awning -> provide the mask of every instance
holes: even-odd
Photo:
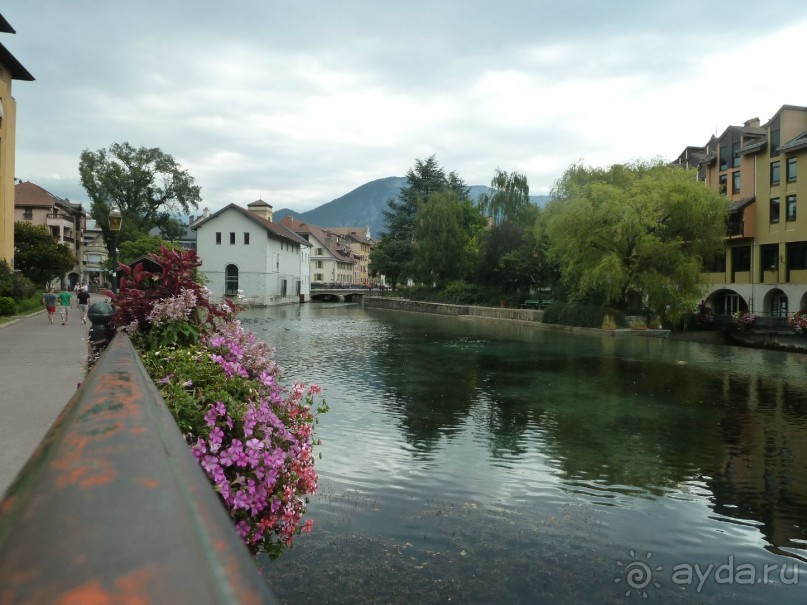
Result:
[[[737,201],[730,203],[729,210],[730,213],[734,213],[740,211],[747,206],[755,201],[755,196],[751,196],[749,197],[743,198]]]

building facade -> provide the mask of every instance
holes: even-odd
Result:
[[[192,224],[196,232],[196,250],[202,263],[200,270],[208,280],[208,286],[216,299],[241,297],[248,304],[261,306],[300,302],[310,299],[310,284],[308,273],[310,244],[292,231],[272,221],[273,216],[272,207],[261,199],[248,205],[248,210],[232,204]]]
[[[326,229],[344,239],[348,246],[355,261],[354,268],[353,284],[368,287],[371,285],[370,253],[374,245],[374,243],[371,237],[369,227],[360,228],[356,227],[335,227]]]
[[[57,242],[68,245],[73,252],[75,259],[74,267],[67,275],[63,276],[61,285],[68,285],[71,289],[81,281],[87,281],[83,261],[83,240],[86,227],[86,215],[81,204],[57,197],[36,184],[28,181],[14,185],[14,220],[30,222],[35,225],[42,225],[47,227]]]
[[[807,309],[807,208],[798,208],[807,204],[807,107],[784,105],[763,125],[755,118],[741,126],[729,126],[719,138],[713,138],[704,148],[686,148],[703,154],[698,164],[700,178],[710,187],[725,196],[729,204],[729,218],[724,254],[706,274],[709,286],[705,301],[716,313],[729,315],[741,310],[769,317],[785,317],[797,311]]]
[[[290,216],[286,216],[281,221],[282,225],[295,233],[311,245],[311,249],[309,274],[312,287],[337,286],[346,286],[355,285],[354,280],[357,262],[345,238],[329,230],[303,222]]]
[[[0,260],[4,260],[13,268],[15,205],[15,151],[16,129],[16,102],[12,95],[12,80],[34,81],[33,77],[5,47],[0,43]],[[12,34],[16,33],[9,23],[0,14],[0,33]]]

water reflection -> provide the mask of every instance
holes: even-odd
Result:
[[[804,356],[655,339],[587,336],[527,329],[517,324],[498,324],[360,309],[355,306],[310,305],[249,312],[246,326],[278,346],[278,359],[292,377],[322,383],[333,410],[320,425],[326,444],[320,469],[325,493],[311,505],[320,529],[274,567],[275,579],[289,584],[301,569],[330,564],[344,572],[344,587],[366,586],[366,593],[346,602],[369,602],[389,593],[391,602],[458,600],[484,603],[552,596],[559,601],[596,593],[601,601],[614,597],[612,567],[616,557],[634,549],[648,551],[666,565],[687,558],[720,564],[728,553],[754,561],[804,560],[807,544],[807,457],[807,385]],[[569,576],[563,589],[539,576],[526,583],[521,571],[539,566],[552,577]],[[770,595],[761,588],[733,595],[733,602],[764,602]],[[391,584],[416,581],[419,573],[429,578],[431,591],[412,585],[395,597]],[[303,582],[280,596],[313,601],[311,583]],[[776,593],[779,600],[803,600],[805,592]],[[681,598],[670,587],[659,596]]]

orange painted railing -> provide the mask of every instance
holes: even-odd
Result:
[[[192,454],[125,334],[117,335],[8,490],[0,506],[0,604],[78,604],[135,603],[139,604],[276,603],[275,599]]]

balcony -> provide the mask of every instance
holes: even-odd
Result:
[[[745,222],[741,220],[739,221],[732,221],[727,224],[727,237],[731,238],[734,237],[744,237],[744,230]]]

